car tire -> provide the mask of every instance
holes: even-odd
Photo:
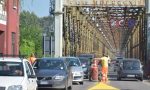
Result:
[[[62,90],[68,90],[68,84],[66,84],[65,88]]]
[[[37,86],[36,90],[39,90]]]
[[[80,83],[80,85],[83,85],[83,81],[78,83]]]
[[[89,77],[89,81],[92,81],[92,79],[90,75]]]
[[[72,86],[70,86],[69,85],[68,90],[72,90]]]
[[[68,89],[67,85],[63,90],[68,90]]]
[[[143,77],[142,77],[138,80],[143,81]]]
[[[72,82],[71,84],[68,88],[68,90],[72,90]]]
[[[117,76],[117,80],[119,80],[120,82],[121,78],[120,76],[119,76]]]

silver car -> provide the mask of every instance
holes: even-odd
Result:
[[[83,69],[81,65],[81,63],[79,59],[80,58],[74,57],[64,57],[64,59],[67,64],[67,66],[71,68],[71,71],[73,75],[73,83],[75,82],[79,82],[82,86],[83,85],[84,79],[84,73]]]

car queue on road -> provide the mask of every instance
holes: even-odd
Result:
[[[52,57],[37,58],[35,62],[31,65],[27,59],[19,57],[10,57],[2,56],[4,57],[0,57],[0,80],[4,82],[0,82],[0,90],[37,90],[42,88],[42,90],[45,88],[52,89],[52,90],[55,89],[72,90],[72,84],[77,83],[82,85],[84,84],[84,80],[86,76],[89,78],[90,74],[90,70],[89,70],[92,64],[91,65],[91,60],[85,60],[83,61],[84,58],[80,59],[80,57],[68,57],[50,58]],[[136,73],[131,73],[128,75],[126,76],[134,77],[141,80],[142,82],[143,78],[143,73],[141,74],[137,74],[137,71],[142,72],[140,61],[138,61],[137,65],[133,65],[136,67],[128,67],[133,70],[130,72],[134,72]],[[123,67],[119,67],[121,71],[118,71],[118,75],[116,76],[120,76],[116,79],[120,80],[125,77],[123,76],[122,76],[125,71],[124,70],[123,72],[124,65],[122,64]],[[85,67],[88,67],[86,72],[84,71]],[[89,75],[84,75],[87,73]],[[133,60],[129,60],[128,62],[131,61]],[[133,64],[137,64],[135,63],[130,63]],[[133,68],[137,68],[138,69],[133,69]],[[95,59],[93,58],[92,58],[93,60]]]

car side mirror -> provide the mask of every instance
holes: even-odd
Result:
[[[140,65],[140,68],[143,69],[145,67],[142,65]]]

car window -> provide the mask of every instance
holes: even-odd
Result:
[[[64,62],[60,60],[42,60],[38,62],[38,69],[43,69],[56,70],[66,70],[66,68]]]
[[[123,68],[126,70],[139,70],[140,68],[140,63],[137,61],[123,61]]]
[[[88,67],[90,64],[90,60],[87,58],[79,58],[81,63],[83,67]]]
[[[79,60],[80,59],[72,58],[66,58],[66,59],[68,66],[81,66],[81,64]]]
[[[0,62],[0,76],[24,76],[24,73],[23,66],[22,62]]]

